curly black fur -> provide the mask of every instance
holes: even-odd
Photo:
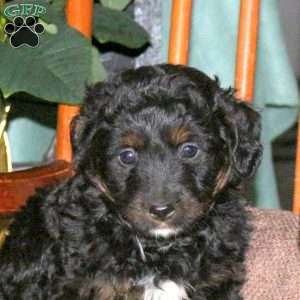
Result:
[[[0,254],[0,299],[13,300],[65,299],[101,300],[144,299],[144,291],[152,281],[155,288],[168,279],[184,287],[189,299],[240,300],[240,289],[245,277],[244,258],[250,234],[249,218],[238,190],[241,183],[255,172],[262,152],[259,140],[260,124],[258,114],[244,103],[234,100],[231,90],[222,90],[217,80],[213,80],[197,70],[182,66],[160,65],[127,71],[104,83],[99,83],[90,88],[80,114],[73,122],[72,137],[75,159],[76,175],[59,185],[39,191],[17,215],[10,229],[10,233]],[[152,207],[171,207],[174,211],[166,217],[153,214]],[[126,163],[119,157],[125,148],[136,160]]]

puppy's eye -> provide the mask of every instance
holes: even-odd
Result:
[[[184,143],[180,148],[180,156],[183,158],[192,158],[196,157],[199,151],[199,149],[197,145],[189,143]]]
[[[130,165],[136,163],[137,159],[137,152],[133,149],[129,148],[121,151],[119,155],[119,159],[121,162],[122,163],[126,165]]]

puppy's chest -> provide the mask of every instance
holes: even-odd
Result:
[[[187,296],[193,294],[193,285],[198,279],[199,264],[203,253],[196,241],[190,242],[179,241],[172,243],[147,243],[147,241],[142,241],[139,243],[133,242],[128,242],[127,248],[123,246],[115,249],[120,249],[115,251],[110,265],[106,259],[106,268],[104,278],[102,271],[92,286],[96,287],[96,297],[86,298],[100,300],[104,299],[113,300],[117,299],[124,300],[185,300],[190,298]]]
[[[114,280],[110,282],[101,280],[97,282],[97,289],[93,293],[94,297],[92,298],[88,297],[88,299],[103,300],[103,299],[112,300],[158,300],[188,300],[188,289],[190,289],[188,284],[181,280],[176,280],[176,281],[166,278],[159,280],[153,275],[148,275],[135,282],[129,282]]]
[[[157,254],[157,260],[150,260],[150,267],[148,261],[145,262],[145,267],[148,271],[147,276],[142,276],[135,282],[135,286],[140,288],[142,292],[139,299],[148,300],[184,300],[189,299],[188,294],[193,291],[191,284],[188,280],[195,276],[198,273],[195,269],[196,262],[195,257],[191,256],[183,257],[184,252],[172,251],[169,253],[161,253]],[[147,252],[144,257],[147,261]],[[151,258],[153,259],[153,254]]]
[[[179,255],[172,254],[174,255],[161,254],[156,256],[156,259],[153,260],[153,253],[151,258],[146,253],[145,257],[146,261],[140,262],[136,261],[134,265],[123,265],[126,274],[129,269],[132,276],[124,275],[120,277],[114,274],[111,274],[111,279],[103,284],[101,280],[97,283],[98,287],[97,300],[105,299],[136,300],[186,300],[190,298],[187,296],[193,292],[192,282],[188,281],[197,276],[197,272],[195,266],[192,261],[191,257],[185,258]]]

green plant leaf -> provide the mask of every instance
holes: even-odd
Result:
[[[122,45],[129,48],[139,48],[143,46],[149,42],[149,36],[147,32],[138,24],[127,15],[127,13],[119,11],[104,7],[99,4],[94,4],[94,16],[93,23],[94,21],[93,33],[94,37],[101,43],[112,42]]]
[[[66,22],[65,9],[66,4],[66,0],[55,0],[50,3],[47,8],[47,13],[41,18],[44,20],[49,23],[53,23],[54,24],[61,21]]]
[[[109,8],[117,10],[122,10],[126,8],[132,0],[101,0],[102,5]]]
[[[85,85],[101,80],[105,78],[105,71],[100,61],[98,53],[96,49],[92,47],[89,40],[83,37],[80,33],[64,24],[59,24],[57,34],[49,34],[45,33],[40,36],[40,43],[38,47],[29,49],[26,45],[16,49],[11,47],[8,43],[0,44],[0,69],[6,72],[0,72],[0,87],[5,98],[6,98],[17,92],[26,92],[38,98],[53,102],[72,104],[77,104],[81,102],[84,96],[85,89]]]

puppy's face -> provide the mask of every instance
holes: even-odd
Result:
[[[102,166],[103,179],[116,201],[122,216],[139,231],[150,234],[167,236],[189,228],[194,221],[206,212],[209,207],[217,175],[223,164],[221,153],[224,149],[224,144],[215,132],[213,124],[201,124],[187,110],[181,115],[184,106],[175,102],[166,108],[154,106],[140,109],[133,113],[121,112],[114,122],[113,128],[110,132]]]
[[[260,152],[260,146],[257,141],[257,135],[238,138],[239,126],[244,126],[244,131],[255,130],[255,125],[236,124],[231,117],[233,109],[239,121],[249,121],[246,116],[249,112],[249,118],[257,118],[256,113],[243,104],[238,110],[238,105],[227,95],[219,89],[216,82],[211,80],[203,74],[188,68],[181,69],[176,67],[162,66],[162,72],[156,74],[154,69],[139,71],[133,71],[133,77],[124,76],[114,92],[110,91],[111,102],[98,108],[98,114],[93,119],[81,118],[81,136],[89,127],[88,143],[82,142],[79,148],[86,147],[83,151],[79,149],[81,165],[106,193],[110,195],[113,206],[134,230],[146,236],[150,235],[167,237],[189,231],[197,220],[205,215],[214,202],[218,194],[228,186],[238,184],[240,175],[248,176],[256,166]],[[253,141],[253,147],[241,147],[241,154],[238,153],[243,139]],[[195,78],[189,76],[189,70],[196,72],[198,84],[194,83]],[[135,77],[138,72],[147,77],[142,80],[139,76]],[[94,115],[97,108],[97,104],[94,108]]]

